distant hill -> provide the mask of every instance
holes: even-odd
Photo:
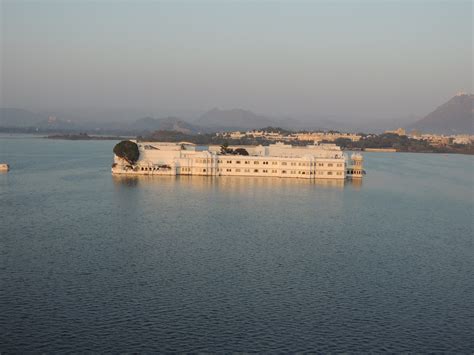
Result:
[[[17,128],[36,128],[50,130],[72,130],[76,128],[76,125],[69,120],[62,120],[55,117],[48,117],[41,114],[22,109],[14,108],[0,108],[0,127]]]
[[[57,118],[53,116],[54,117],[49,117],[48,119],[40,121],[36,126],[39,128],[47,130],[75,130],[79,128],[75,123],[69,120],[65,120],[57,119]]]
[[[422,119],[407,127],[409,129],[416,129],[426,133],[449,134],[461,134],[465,133],[474,134],[474,120],[473,115],[474,99],[474,95],[462,94],[458,94],[432,112]]]
[[[255,129],[270,126],[279,126],[280,122],[264,116],[258,115],[250,111],[240,109],[222,110],[215,108],[200,116],[194,123],[195,124],[210,129],[214,129],[222,130],[226,129],[231,130],[238,130]]]
[[[130,125],[130,128],[137,131],[153,131],[162,130],[171,131],[175,131],[188,134],[195,133],[199,131],[198,127],[190,124],[176,117],[168,117],[159,119],[150,117],[145,117],[137,120]]]
[[[0,108],[0,127],[31,127],[35,126],[45,119],[45,117],[27,110],[14,108]]]

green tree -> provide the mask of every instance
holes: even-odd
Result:
[[[235,149],[233,153],[236,155],[248,156],[249,154],[247,150],[243,148],[239,148]]]
[[[225,141],[221,146],[221,154],[225,155],[226,154],[232,154],[233,152],[233,150],[227,147],[229,146],[229,145],[227,141]]]
[[[116,144],[113,150],[114,154],[121,158],[122,158],[132,165],[133,165],[138,161],[139,155],[139,150],[137,144],[131,141],[121,141],[120,143]]]

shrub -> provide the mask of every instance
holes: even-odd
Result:
[[[247,150],[243,148],[239,148],[235,149],[233,153],[236,155],[248,156],[249,154]]]
[[[125,160],[129,163],[133,165],[138,161],[139,155],[139,150],[137,144],[131,141],[121,141],[120,143],[116,144],[113,150],[114,154],[121,158]]]

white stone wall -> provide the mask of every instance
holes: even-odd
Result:
[[[340,148],[327,147],[323,149],[317,146],[295,147],[280,145],[249,147],[243,147],[253,155],[246,156],[217,154],[216,150],[208,151],[197,151],[193,148],[182,149],[181,145],[173,144],[139,143],[140,157],[135,167],[132,170],[124,160],[115,156],[114,162],[117,164],[112,168],[112,172],[116,174],[172,175],[230,176],[249,176],[312,179],[335,179],[340,180],[346,178],[346,160]],[[145,149],[151,145],[159,149]]]

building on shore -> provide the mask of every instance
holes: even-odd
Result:
[[[365,148],[364,151],[369,152],[397,152],[397,149],[395,148]]]
[[[361,135],[350,133],[328,132],[305,132],[303,133],[296,133],[292,135],[296,140],[301,141],[305,141],[320,142],[324,141],[333,142],[339,139],[347,139],[353,142],[357,142],[361,139]]]
[[[407,134],[406,135],[406,130],[402,128],[399,128],[395,130],[387,130],[383,133],[390,134],[395,134],[401,136],[406,136]]]
[[[290,142],[295,141],[319,143],[324,141],[333,142],[339,139],[347,139],[356,142],[362,138],[360,135],[352,133],[328,132],[306,132],[284,133],[276,131],[256,130],[244,132],[237,131],[233,132],[222,132],[216,133],[216,136],[221,137],[234,139],[251,138],[259,138],[275,142]]]
[[[438,134],[422,133],[419,131],[412,131],[408,137],[412,139],[424,141],[428,142],[431,146],[444,146],[453,144],[468,145],[474,143],[474,135],[465,134],[449,135]]]
[[[247,176],[316,179],[331,179],[360,178],[364,175],[362,154],[353,154],[349,159],[336,144],[311,145],[299,147],[279,143],[266,146],[231,146],[227,148],[229,152],[234,151],[244,152],[249,155],[222,154],[220,146],[199,147],[189,143],[137,142],[139,153],[139,160],[133,165],[115,155],[112,170],[112,174],[145,175],[188,175],[211,176]]]

